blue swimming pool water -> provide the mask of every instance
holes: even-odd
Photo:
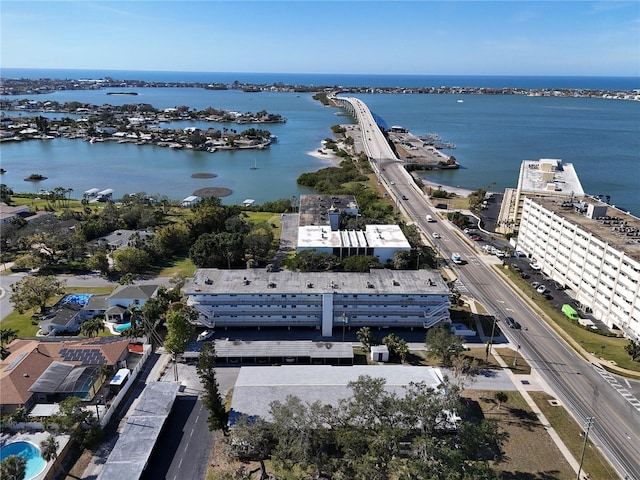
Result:
[[[118,332],[122,332],[125,329],[130,327],[131,325],[131,323],[129,322],[127,323],[115,326],[115,330]]]
[[[89,300],[92,295],[90,294],[70,294],[65,297],[60,301],[63,303],[70,303],[77,304],[83,306],[87,304]]]
[[[14,442],[5,446],[0,449],[0,462],[10,455],[16,455],[24,457],[27,461],[25,479],[29,480],[35,477],[43,471],[47,462],[41,457],[39,448],[28,442]]]

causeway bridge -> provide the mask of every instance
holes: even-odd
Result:
[[[384,135],[376,123],[371,111],[363,101],[354,97],[341,97],[333,96],[330,98],[347,110],[357,121],[362,131],[362,138],[364,150],[372,164],[379,165],[385,161],[398,161],[397,157]]]

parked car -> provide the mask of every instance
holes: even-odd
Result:
[[[517,264],[513,263],[512,262],[511,267],[512,269],[518,272],[521,272],[522,270]]]
[[[535,281],[534,280],[531,284],[533,288],[537,288],[540,284],[539,282]]]
[[[520,273],[521,278],[526,279],[530,278],[530,277],[527,273],[523,272]]]
[[[547,293],[544,295],[545,299],[550,300],[554,299],[553,298],[553,296],[551,294]]]
[[[537,292],[541,294],[544,294],[546,291],[547,290],[545,285],[539,285],[536,289]]]
[[[215,332],[212,330],[205,330],[198,335],[197,340],[198,342],[202,342],[212,338]]]
[[[505,322],[509,328],[518,329],[522,328],[521,327],[520,324],[511,317],[505,317]]]

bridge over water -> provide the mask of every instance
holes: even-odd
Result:
[[[362,131],[363,147],[372,164],[379,164],[384,161],[397,161],[398,159],[394,152],[388,143],[386,138],[378,126],[373,115],[365,103],[360,99],[353,97],[339,97],[335,96],[331,99],[339,104],[349,112],[357,121]]]

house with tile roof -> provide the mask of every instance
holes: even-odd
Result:
[[[129,355],[129,340],[117,337],[78,338],[74,337],[48,337],[44,339],[16,339],[6,347],[9,352],[8,356],[0,361],[0,415],[14,413],[20,406],[29,412],[37,403],[54,403],[70,396],[77,396],[89,401],[105,380],[99,373],[101,365],[107,364],[113,372],[125,364]]]

